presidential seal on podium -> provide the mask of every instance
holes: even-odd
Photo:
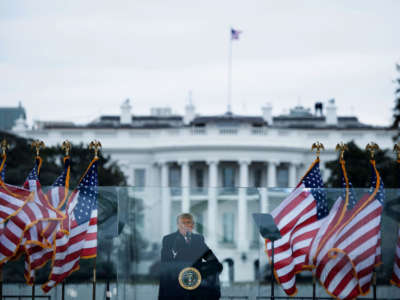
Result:
[[[194,290],[199,287],[200,284],[202,279],[200,272],[196,268],[192,267],[188,267],[183,269],[182,270],[179,274],[178,278],[180,286],[185,289],[188,290]]]

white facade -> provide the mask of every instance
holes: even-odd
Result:
[[[369,126],[332,126],[333,120],[340,124],[340,117],[325,119],[315,118],[306,111],[305,120],[316,121],[317,126],[282,126],[282,118],[273,119],[270,114],[271,108],[258,118],[262,120],[269,119],[261,126],[253,126],[255,118],[246,120],[224,115],[197,122],[189,121],[194,118],[194,108],[191,107],[185,122],[192,122],[188,125],[183,124],[169,127],[117,126],[118,118],[112,119],[113,126],[89,126],[42,126],[33,130],[18,130],[18,134],[30,138],[41,139],[48,145],[60,144],[65,139],[77,144],[82,143],[86,144],[95,139],[100,140],[105,154],[110,154],[113,160],[117,161],[128,178],[129,185],[140,187],[135,190],[135,197],[142,198],[146,208],[144,218],[144,229],[149,235],[154,243],[160,243],[162,236],[176,230],[175,221],[176,215],[182,212],[192,212],[202,224],[202,230],[207,242],[221,261],[228,259],[234,260],[234,277],[236,281],[254,280],[254,262],[260,258],[258,240],[251,216],[252,212],[269,212],[287,192],[287,187],[294,187],[315,158],[315,154],[310,151],[312,143],[316,141],[322,142],[326,148],[321,155],[321,168],[325,180],[329,175],[324,167],[324,162],[336,159],[335,147],[338,142],[348,142],[353,140],[363,149],[368,142],[374,141],[382,148],[392,148],[393,131]],[[164,117],[158,114],[150,122],[159,122]],[[296,116],[286,118],[291,122],[300,117]],[[170,120],[171,115],[167,114],[164,120]],[[137,122],[146,122],[138,117]],[[124,123],[128,122],[124,115]]]

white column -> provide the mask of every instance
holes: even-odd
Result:
[[[268,197],[268,192],[266,187],[262,187],[258,189],[260,196],[260,209],[261,213],[267,213],[269,212]]]
[[[187,161],[180,161],[179,163],[181,167],[181,186],[182,196],[181,209],[182,213],[189,213],[190,211],[190,197],[189,193],[190,189],[190,184],[189,177],[190,179],[189,172],[189,162]]]
[[[240,160],[240,184],[238,204],[238,247],[239,251],[244,252],[248,250],[248,245],[247,230],[248,226],[247,221],[247,191],[249,180],[248,176],[249,171],[249,167],[250,161],[248,160]]]
[[[217,197],[218,175],[218,160],[211,160],[207,161],[208,165],[209,174],[208,195],[208,209],[207,228],[208,242],[211,248],[215,248],[217,244],[217,228],[218,206]]]
[[[268,162],[268,181],[268,187],[276,187],[276,169],[277,163],[275,162],[270,162],[272,161]]]
[[[163,235],[170,233],[171,227],[171,202],[169,189],[168,178],[168,172],[169,168],[168,167],[168,163],[162,161],[161,166],[161,186],[162,192],[161,190],[162,200],[162,231]]]
[[[289,179],[288,181],[290,189],[295,187],[297,183],[296,182],[296,164],[292,162],[290,163],[289,164]]]
[[[261,203],[260,208],[262,213],[268,213],[269,211],[269,189],[268,191],[269,183],[269,166],[268,162],[266,163],[265,164],[265,175],[266,173],[265,187],[264,187],[260,189]]]

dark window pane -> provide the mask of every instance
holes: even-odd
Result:
[[[195,170],[195,174],[196,186],[197,187],[201,188],[204,187],[204,174],[203,169],[198,168],[198,169]]]
[[[232,167],[224,167],[223,170],[223,187],[234,187],[235,185],[235,169]]]

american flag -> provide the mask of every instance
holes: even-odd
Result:
[[[69,235],[58,233],[57,232],[55,254],[53,257],[53,265],[49,279],[42,287],[43,291],[47,293],[54,286],[61,282],[73,272],[79,268],[79,262],[81,258],[92,258],[96,257],[97,251],[97,196],[98,198],[97,158],[95,158],[89,166],[85,174],[82,178],[77,188],[70,197],[67,204],[66,213],[67,217],[65,222],[69,229]]]
[[[26,206],[29,201],[33,201],[33,193],[25,189],[5,184],[4,182],[0,180],[0,270],[2,265],[6,262],[19,250],[14,248],[8,249],[8,245],[7,241],[10,237],[8,232],[5,228],[5,222],[10,219],[15,218],[14,216],[19,213]],[[19,240],[15,242],[17,242],[19,246]],[[7,224],[11,222],[9,221]]]
[[[35,193],[35,202],[50,211],[56,212],[58,216],[54,221],[40,220],[33,226],[29,228],[29,230],[25,232],[24,237],[23,244],[29,244],[33,243],[43,247],[50,247],[51,243],[45,238],[44,233],[46,227],[51,223],[59,224],[60,218],[64,216],[50,204],[49,200],[43,191],[38,177],[42,163],[42,159],[40,157],[36,157],[36,161],[34,167],[29,174],[24,184],[24,187]]]
[[[370,191],[364,195],[353,207],[348,207],[344,214],[342,208],[350,201],[348,196],[344,202],[340,202],[342,207],[336,211],[336,217],[327,219],[333,221],[332,224],[326,224],[334,230],[327,234],[328,238],[325,241],[316,259],[316,276],[329,294],[334,297],[340,299],[351,299],[368,293],[372,280],[374,267],[380,262],[380,227],[383,202],[385,196],[383,183],[375,166],[375,161],[371,161],[373,171]]]
[[[239,40],[239,37],[242,32],[242,31],[231,28],[231,40]]]
[[[3,154],[2,157],[2,161],[0,165],[0,180],[4,182],[5,181],[5,177],[6,161],[6,154]]]
[[[25,270],[24,275],[28,284],[33,284],[35,276],[35,271],[47,263],[52,257],[56,233],[61,229],[61,222],[57,221],[50,221],[44,227],[42,231],[42,238],[46,240],[52,247],[43,247],[34,243],[27,243],[25,246]],[[55,182],[47,193],[47,198],[53,207],[55,207],[60,210],[64,203],[68,193],[70,168],[70,157],[68,156],[64,158],[64,169],[61,175],[57,178]]]
[[[0,165],[0,181],[4,182],[5,180],[5,169],[6,165],[5,164],[6,160],[6,156],[4,153],[2,156],[2,161]],[[0,224],[0,237],[2,233],[4,228],[4,224],[2,221]]]
[[[26,191],[32,194],[31,201],[29,201],[18,211],[14,213],[7,223],[0,237],[0,264],[6,262],[12,257],[18,254],[18,250],[20,249],[20,245],[24,246],[25,244],[32,243],[45,247],[51,246],[41,235],[43,228],[42,222],[47,221],[60,221],[64,216],[50,207],[41,189],[37,176],[41,161],[37,159],[35,166],[28,177],[25,186],[26,186],[32,189],[33,193]]]
[[[24,188],[28,189],[33,192],[35,192],[35,201],[39,204],[44,205],[42,206],[48,207],[49,205],[48,201],[45,196],[43,192],[40,184],[39,177],[40,169],[42,164],[42,160],[40,157],[36,157],[34,166],[30,173],[28,175],[24,183]]]
[[[2,181],[0,181],[0,223],[4,223],[18,213],[27,203],[33,199],[33,195],[30,191],[23,188],[18,187],[6,184]]]
[[[285,200],[271,213],[277,226],[280,231],[282,238],[274,242],[275,275],[285,292],[289,295],[293,295],[297,292],[295,274],[303,270],[309,269],[307,262],[307,257],[310,245],[319,228],[321,225],[321,221],[328,213],[327,201],[319,166],[319,158],[311,166],[297,186]],[[266,239],[267,254],[271,257],[271,242]]]
[[[391,280],[390,282],[398,287],[400,287],[400,228],[399,226],[397,243],[396,247],[394,263],[393,271]]]
[[[334,205],[331,209],[328,217],[323,223],[319,229],[318,232],[311,245],[308,259],[308,263],[314,267],[321,251],[323,251],[322,247],[328,247],[326,242],[333,233],[342,220],[347,209],[353,208],[356,204],[356,200],[352,184],[348,179],[347,173],[345,165],[345,161],[342,159],[340,160],[342,179],[343,193],[336,201]]]

